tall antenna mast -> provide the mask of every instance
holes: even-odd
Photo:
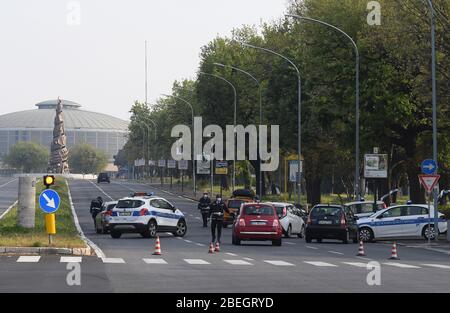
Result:
[[[148,102],[148,68],[147,51],[147,41],[145,41],[145,102],[146,106]]]

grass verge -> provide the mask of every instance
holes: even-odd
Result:
[[[56,213],[56,235],[53,235],[52,245],[49,245],[45,225],[45,215],[39,207],[38,199],[40,194],[44,189],[42,182],[38,182],[36,186],[36,214],[35,229],[30,229],[24,228],[18,225],[18,212],[17,207],[13,208],[0,222],[0,246],[15,247],[47,247],[82,248],[86,246],[83,241],[79,236],[75,226],[69,201],[67,186],[64,179],[57,179],[55,184],[52,188],[60,194],[61,202],[59,209]]]

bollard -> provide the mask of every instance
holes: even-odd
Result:
[[[19,177],[18,205],[18,222],[20,226],[27,228],[35,228],[35,199],[36,185],[36,181],[35,177]]]

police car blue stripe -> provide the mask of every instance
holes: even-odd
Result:
[[[155,216],[161,217],[163,218],[178,219],[182,217],[182,215],[175,214],[171,213],[167,213],[152,211],[150,211],[150,215]]]
[[[434,219],[422,218],[418,218],[413,220],[411,219],[402,220],[402,219],[390,221],[376,221],[365,223],[358,224],[358,227],[367,226],[379,227],[384,226],[400,225],[415,224],[417,225],[422,224],[434,223]],[[439,222],[445,222],[445,220],[441,218],[440,217]]]

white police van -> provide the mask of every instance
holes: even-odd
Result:
[[[158,232],[170,232],[179,237],[183,237],[187,231],[187,226],[185,218],[182,212],[164,198],[153,196],[153,194],[135,193],[128,197],[120,199],[112,211],[109,223],[110,233],[112,238],[120,238],[123,233],[139,233],[146,238],[155,238]]]
[[[431,205],[431,217],[430,226],[431,232],[428,228],[429,218],[427,205],[419,204],[410,204],[408,205],[400,205],[394,206],[381,210],[366,218],[361,218],[357,221],[358,225],[359,235],[360,240],[367,242],[379,238],[421,237],[434,239],[435,235],[434,228],[434,209]],[[447,223],[443,214],[439,213],[439,233],[443,233],[447,231]]]

